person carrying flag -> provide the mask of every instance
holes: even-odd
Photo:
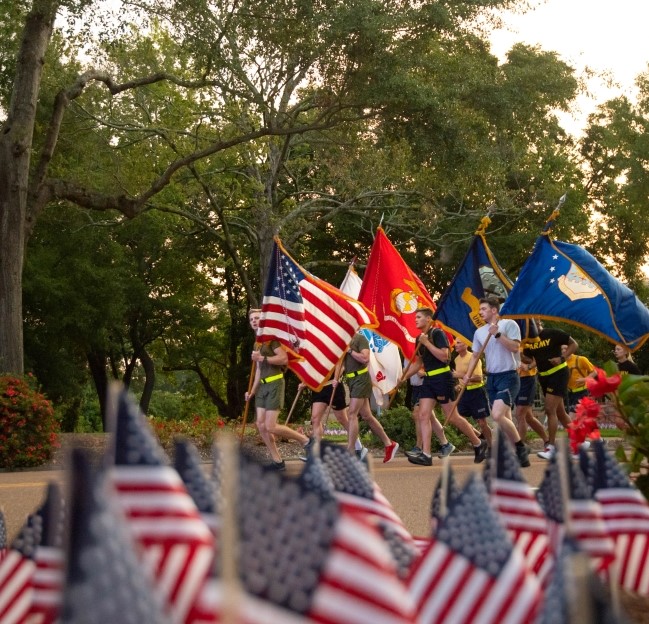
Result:
[[[433,325],[433,311],[429,308],[421,308],[416,312],[415,319],[416,328],[421,332],[417,338],[415,355],[401,377],[400,384],[404,382],[417,372],[423,365],[425,372],[420,397],[419,416],[422,434],[422,452],[415,456],[408,455],[408,461],[417,465],[432,466],[431,440],[433,428],[432,420],[437,421],[443,436],[443,430],[434,413],[435,404],[439,404],[447,421],[455,426],[470,439],[475,451],[474,463],[481,463],[485,459],[488,446],[486,440],[480,440],[469,422],[458,413],[455,404],[454,380],[450,367],[450,346],[445,332]],[[453,452],[454,446],[448,442],[440,447],[440,454],[443,458]]]
[[[279,412],[283,408],[285,388],[284,374],[289,357],[278,341],[274,340],[256,346],[251,355],[251,359],[255,364],[255,373],[254,380],[249,392],[245,392],[245,400],[248,401],[255,396],[256,423],[259,433],[271,456],[272,462],[268,468],[282,472],[286,467],[276,446],[275,435],[300,442],[305,448],[310,442],[308,437],[284,425],[280,425],[277,421]],[[252,329],[257,333],[259,325],[261,310],[251,310],[249,314],[249,321]]]
[[[567,392],[570,373],[565,360],[579,348],[577,342],[565,331],[555,328],[545,328],[539,319],[537,323],[539,330],[539,336],[528,341],[524,347],[522,354],[522,360],[527,364],[535,363],[538,369],[538,377],[544,396],[544,403],[547,421],[548,442],[543,451],[538,451],[537,456],[548,460],[552,458],[556,452],[555,440],[559,422],[567,429],[570,421],[565,409],[564,398]],[[566,347],[562,355],[562,346]]]
[[[512,411],[520,386],[518,371],[521,334],[520,328],[515,321],[508,319],[501,319],[499,315],[500,303],[495,296],[480,298],[479,313],[485,324],[475,331],[473,341],[473,352],[468,369],[462,380],[465,385],[469,385],[471,377],[467,374],[474,369],[481,354],[484,353],[487,372],[487,390],[491,407],[491,413],[494,420],[515,446],[517,458],[522,467],[529,467],[529,449],[524,443],[512,419]]]
[[[344,379],[349,388],[350,400],[348,411],[349,424],[348,433],[348,449],[351,453],[355,453],[354,445],[359,433],[358,415],[365,420],[372,431],[382,442],[385,450],[383,462],[386,463],[394,459],[400,445],[388,437],[381,424],[372,413],[370,405],[370,398],[372,394],[372,384],[368,369],[368,365],[370,357],[370,348],[368,339],[359,331],[354,335],[344,358]],[[340,379],[340,364],[334,374],[334,379]]]

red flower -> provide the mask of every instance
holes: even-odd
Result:
[[[568,433],[570,441],[571,451],[577,453],[580,445],[588,438],[593,439],[600,439],[600,434],[597,419],[600,412],[600,405],[595,401],[588,397],[584,397],[579,402],[576,409],[576,415],[574,419],[568,426]]]
[[[616,391],[621,382],[621,374],[617,373],[607,378],[605,371],[597,367],[595,368],[597,375],[594,379],[590,377],[586,379],[586,386],[591,396],[597,398],[602,397],[609,393],[612,393]]]

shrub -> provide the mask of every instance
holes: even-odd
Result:
[[[205,449],[210,449],[214,441],[214,437],[217,431],[225,427],[225,422],[219,418],[206,417],[199,414],[192,414],[189,418],[170,420],[166,418],[156,417],[149,417],[148,420],[163,447],[169,452],[173,446],[174,439],[178,437],[190,439],[198,448]]]
[[[4,375],[0,376],[0,468],[12,469],[23,467],[32,467],[41,465],[50,459],[54,448],[59,446],[58,436],[60,425],[51,403],[39,390],[34,376],[30,374],[26,376]]]

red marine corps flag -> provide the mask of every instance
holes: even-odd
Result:
[[[397,344],[406,358],[413,359],[416,339],[421,332],[415,327],[415,311],[421,307],[428,307],[434,312],[437,308],[422,282],[407,265],[397,250],[388,239],[383,229],[379,226],[364,275],[359,300],[376,315],[379,324],[376,331]]]

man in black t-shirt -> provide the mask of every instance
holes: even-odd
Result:
[[[567,333],[557,328],[543,328],[542,324],[538,321],[539,333],[537,338],[526,340],[523,345],[522,359],[526,364],[535,363],[538,369],[538,379],[544,394],[544,402],[547,419],[548,441],[543,451],[536,454],[543,459],[551,459],[556,452],[555,441],[559,421],[566,429],[570,421],[565,409],[564,401],[567,391],[570,372],[565,360],[578,349],[578,343]],[[564,357],[561,350],[564,344],[566,348]]]

